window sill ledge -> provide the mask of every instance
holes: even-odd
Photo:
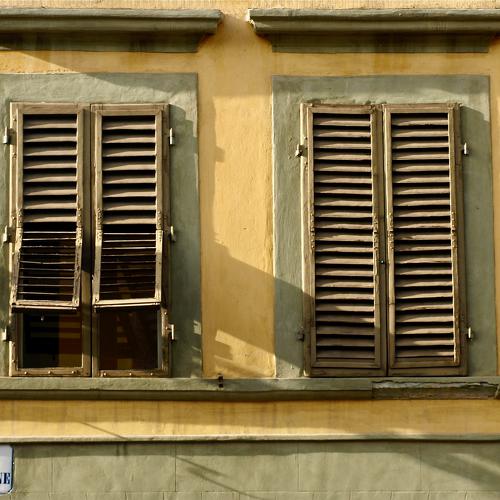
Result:
[[[425,377],[420,378],[402,377],[385,378],[287,379],[238,379],[224,380],[220,388],[218,379],[148,379],[98,378],[92,379],[46,378],[22,378],[0,377],[0,399],[7,400],[26,399],[37,400],[122,400],[249,401],[318,400],[350,400],[357,399],[368,400],[413,399],[500,399],[500,376],[483,377]]]
[[[180,52],[196,52],[202,38],[215,33],[223,15],[219,10],[121,9],[18,9],[2,8],[0,12],[0,50],[64,50],[111,51]]]
[[[500,11],[493,9],[343,9],[334,10],[307,9],[249,9],[248,19],[257,34],[270,39],[274,51],[283,52],[320,53],[337,52],[487,52],[492,40],[500,31]]]

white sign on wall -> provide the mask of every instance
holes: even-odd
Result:
[[[0,445],[0,495],[3,494],[8,493],[12,490],[13,476],[13,455],[12,446],[4,445]]]

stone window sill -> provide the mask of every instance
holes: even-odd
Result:
[[[78,379],[41,377],[37,378],[20,378],[0,377],[0,399],[69,400],[194,400],[242,401],[341,400],[360,399],[364,400],[405,399],[500,399],[500,376],[488,376],[484,377],[413,377],[310,379],[306,378],[294,379],[232,379],[228,380],[183,378],[169,379],[133,379],[111,378]]]

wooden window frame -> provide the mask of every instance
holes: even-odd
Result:
[[[408,376],[467,375],[466,299],[465,288],[465,254],[463,188],[460,144],[460,114],[459,105],[455,103],[383,105],[350,105],[319,103],[301,103],[301,142],[305,150],[301,160],[302,216],[303,308],[305,375],[313,377],[327,377]],[[385,265],[390,258],[391,223],[388,209],[386,205],[390,174],[390,163],[387,152],[390,139],[387,134],[388,113],[394,112],[425,112],[425,110],[447,112],[452,131],[449,135],[450,147],[450,206],[455,215],[451,217],[456,230],[456,242],[452,243],[454,292],[456,338],[457,354],[453,364],[438,362],[440,366],[393,366],[394,336],[389,333],[389,312],[391,300],[391,282],[390,265]],[[313,137],[312,118],[314,113],[333,112],[352,113],[370,109],[374,114],[376,137],[372,138],[372,173],[374,193],[373,207],[382,206],[373,222],[378,221],[378,246],[375,229],[374,244],[374,258],[385,260],[384,265],[376,267],[379,275],[374,274],[374,280],[380,280],[378,301],[381,305],[380,330],[379,339],[382,347],[376,359],[380,369],[367,369],[351,366],[347,363],[340,367],[333,364],[319,363],[315,360],[315,299],[314,236],[314,152],[309,139]]]
[[[18,115],[18,110],[40,111],[77,108],[82,124],[79,145],[79,153],[77,173],[79,177],[79,207],[81,211],[81,231],[82,235],[80,269],[81,296],[78,303],[66,308],[52,308],[53,312],[76,311],[79,306],[82,317],[82,366],[68,367],[25,368],[21,366],[23,335],[22,328],[24,312],[49,310],[43,303],[39,306],[11,309],[9,314],[12,334],[9,375],[15,377],[23,376],[102,377],[169,377],[171,367],[169,341],[170,326],[167,308],[169,287],[169,266],[170,258],[169,238],[164,237],[168,232],[170,211],[168,157],[169,150],[168,131],[168,104],[133,104],[47,103],[11,102],[10,127],[13,139],[11,147],[10,176],[11,180],[10,199],[11,227],[18,228],[17,211],[20,179],[18,175],[19,140]],[[94,147],[94,109],[102,108],[113,109],[119,108],[126,114],[126,110],[149,109],[161,114],[160,127],[162,127],[161,140],[162,161],[159,169],[162,195],[157,201],[162,210],[157,222],[162,232],[157,242],[157,253],[161,253],[161,258],[157,260],[157,266],[156,295],[159,299],[145,305],[157,308],[158,368],[150,370],[135,369],[123,370],[100,370],[98,364],[99,348],[98,313],[92,306],[92,272],[95,235],[94,209],[92,188],[95,184]],[[19,231],[17,228],[15,241],[11,246],[10,263],[12,276],[16,268],[16,251],[19,245]],[[11,288],[11,298],[15,293]]]

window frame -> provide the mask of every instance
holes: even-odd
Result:
[[[66,102],[62,103],[14,101],[10,103],[10,126],[14,140],[11,145],[10,164],[11,187],[9,199],[12,225],[16,228],[18,181],[19,183],[17,155],[19,145],[17,119],[17,109],[42,110],[53,107],[55,109],[67,106],[77,107],[82,114],[81,142],[78,146],[81,153],[78,164],[78,174],[80,178],[80,202],[82,226],[82,247],[80,281],[81,283],[79,309],[82,316],[82,365],[74,367],[58,367],[26,368],[20,366],[23,349],[23,314],[31,310],[25,307],[23,311],[10,311],[10,322],[12,334],[10,354],[9,375],[13,377],[26,376],[99,377],[169,377],[171,368],[169,343],[170,337],[170,328],[169,315],[165,304],[170,303],[168,294],[170,290],[170,248],[168,235],[170,226],[169,165],[169,105],[165,103],[117,103],[103,104]],[[129,110],[154,110],[161,115],[161,162],[159,166],[162,195],[158,203],[162,208],[160,216],[163,235],[160,244],[162,249],[161,268],[161,281],[159,289],[160,303],[150,306],[156,308],[157,322],[156,335],[158,348],[157,369],[134,369],[102,370],[99,366],[99,313],[92,305],[92,277],[94,270],[94,256],[96,240],[95,167],[96,138],[95,134],[96,112],[98,108],[105,108],[125,113]],[[11,247],[9,262],[13,270],[17,235]],[[36,307],[35,312],[48,309]],[[55,309],[53,312],[64,313]]]

